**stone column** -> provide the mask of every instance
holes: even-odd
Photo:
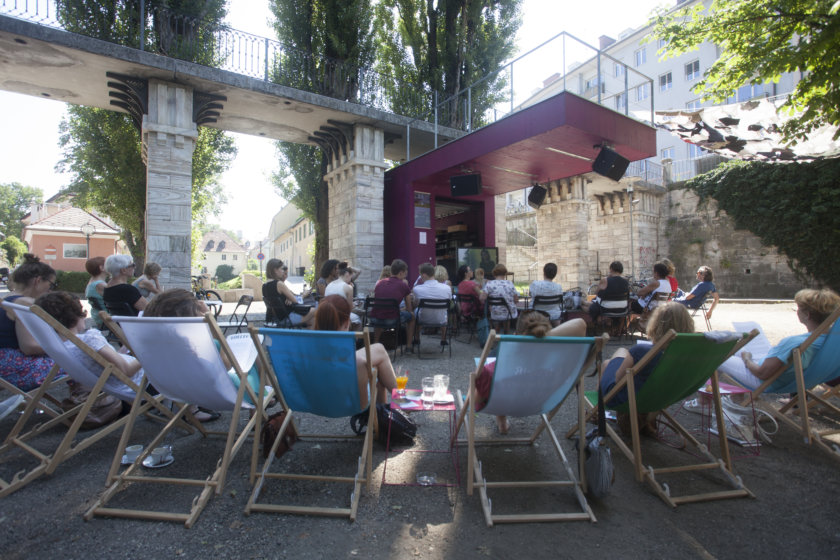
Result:
[[[143,116],[142,133],[144,156],[147,165],[146,244],[146,259],[162,266],[160,281],[166,287],[190,288],[191,254],[191,207],[192,157],[197,136],[197,127],[193,120],[193,93],[191,88],[171,83],[149,80],[148,113]]]
[[[586,196],[586,178],[578,176],[553,182],[548,189],[549,197],[537,211],[536,216],[539,240],[537,253],[539,263],[538,276],[541,276],[541,267],[547,262],[555,262],[558,266],[558,280],[565,291],[577,287],[584,289],[589,287],[589,248],[588,244],[589,210],[590,203]]]
[[[325,178],[328,184],[329,210],[329,254],[331,258],[346,260],[362,271],[357,283],[360,293],[369,293],[378,278],[384,258],[384,229],[383,222],[384,172],[386,168],[384,157],[384,130],[364,125],[353,125],[352,148],[345,155],[335,155]]]

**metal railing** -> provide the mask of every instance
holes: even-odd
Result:
[[[671,184],[686,181],[711,170],[715,168],[721,163],[729,160],[729,159],[714,153],[709,154],[698,158],[679,160],[667,160],[663,161],[663,176],[664,184]]]

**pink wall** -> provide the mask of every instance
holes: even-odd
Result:
[[[37,256],[44,262],[56,270],[69,271],[84,271],[84,264],[87,258],[83,255],[78,258],[64,258],[64,245],[69,244],[85,246],[86,240],[84,236],[71,234],[65,235],[45,235],[37,233],[33,233],[29,251]],[[109,238],[90,238],[90,250],[91,256],[101,256],[106,257],[116,253],[117,239],[113,237]]]

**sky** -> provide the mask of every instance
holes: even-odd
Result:
[[[56,173],[55,165],[62,158],[58,145],[59,123],[65,112],[65,103],[0,90],[0,183],[16,182],[43,189],[46,200],[71,180],[69,175]],[[518,53],[524,53],[564,30],[597,48],[599,35],[607,35],[615,38],[627,28],[637,28],[645,24],[652,9],[660,5],[673,6],[677,0],[601,0],[589,3],[570,0],[523,0],[523,22],[517,35]],[[285,203],[272,186],[270,176],[278,168],[274,144],[272,140],[233,133],[238,149],[238,157],[220,179],[228,199],[217,217],[211,217],[210,221],[233,231],[242,233],[243,241],[257,242],[267,235],[272,218]],[[273,37],[268,21],[271,17],[267,0],[228,0],[229,12],[227,21],[233,28],[261,36]],[[540,81],[555,72],[547,68],[543,74],[535,78]]]

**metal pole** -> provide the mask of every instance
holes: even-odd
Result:
[[[566,36],[564,31],[562,41],[562,51],[563,85],[563,91],[566,91],[566,79],[567,71],[565,62],[566,54],[565,50],[566,42]]]
[[[514,109],[514,100],[513,69],[513,62],[510,65],[510,112],[513,113]]]
[[[434,144],[435,150],[438,146],[438,93],[436,89],[434,92]]]
[[[635,273],[635,251],[634,238],[633,215],[633,187],[631,186],[627,188],[630,217],[630,242],[631,248],[630,252],[631,258],[631,275],[634,280],[637,280]]]
[[[596,78],[597,96],[598,104],[601,105],[601,51],[599,50],[597,54],[597,73]]]
[[[624,102],[625,116],[629,115],[629,86],[628,79],[629,71],[628,67],[624,64],[624,85],[625,97]]]
[[[265,66],[264,79],[265,81],[269,81],[269,39],[265,38],[264,42],[265,52],[265,61],[264,68]]]
[[[87,234],[86,237],[86,254],[88,259],[91,258],[90,255],[90,234]]]

